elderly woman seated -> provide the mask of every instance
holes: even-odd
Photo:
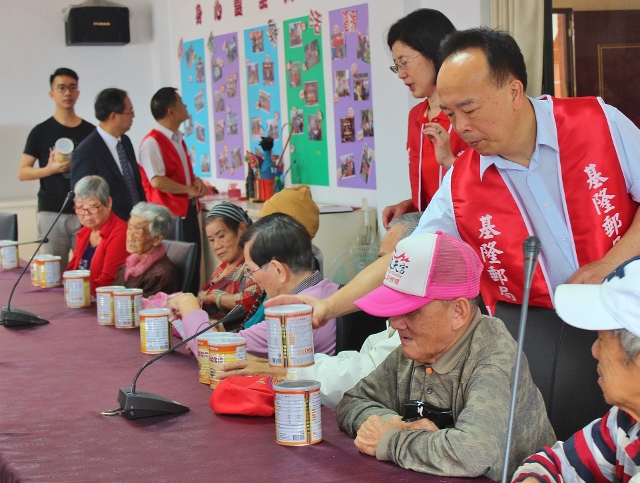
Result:
[[[598,331],[598,338],[593,345],[592,354],[598,361],[599,384],[603,391],[606,402],[614,407],[602,418],[594,421],[564,442],[559,441],[552,447],[544,447],[536,454],[526,459],[513,477],[513,481],[542,482],[552,481],[579,482],[637,482],[640,469],[640,341],[640,257],[636,257],[621,265],[600,284],[584,284],[560,285],[555,292],[555,302],[558,315],[569,324],[579,328]]]
[[[118,270],[123,264],[127,256],[126,245],[127,224],[111,211],[112,203],[107,182],[100,176],[86,176],[76,183],[74,188],[75,196],[75,210],[80,222],[83,226],[77,234],[75,250],[66,270],[76,270],[81,269],[90,270],[90,287],[93,296],[97,287],[112,285]]]
[[[255,312],[260,305],[263,297],[262,288],[247,275],[244,256],[240,243],[240,238],[247,228],[253,223],[244,210],[237,206],[228,202],[222,202],[214,207],[205,217],[204,228],[212,250],[221,263],[213,273],[208,283],[204,285],[198,296],[203,304],[203,308],[212,319],[220,319],[238,304],[244,307],[247,320]],[[225,330],[230,331],[237,330],[241,324],[232,327],[226,326]]]
[[[265,290],[269,298],[284,294],[305,294],[320,298],[326,298],[337,290],[338,286],[329,280],[322,278],[318,271],[312,271],[313,259],[310,235],[302,225],[290,216],[280,213],[276,213],[260,219],[244,232],[241,238],[248,275]],[[186,293],[172,300],[170,304],[182,314],[182,325],[187,337],[202,329],[207,322],[206,312],[199,310],[196,298]],[[268,357],[267,331],[266,322],[263,321],[247,329],[239,331],[236,335],[245,338],[247,352],[259,357]],[[335,354],[336,332],[336,319],[331,319],[326,325],[313,330],[314,352],[331,355]],[[197,354],[195,341],[189,344],[193,352]]]
[[[127,229],[126,250],[130,254],[118,272],[114,281],[114,285],[123,285],[128,288],[142,288],[144,297],[150,297],[158,292],[173,293],[179,290],[180,275],[177,268],[166,254],[166,248],[162,241],[169,231],[172,220],[171,212],[165,207],[153,203],[139,202],[131,211]]]

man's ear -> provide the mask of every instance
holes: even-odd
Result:
[[[460,297],[452,301],[452,309],[454,313],[453,320],[453,326],[454,330],[457,330],[464,326],[467,322],[471,313],[471,305],[468,299]]]
[[[289,277],[289,272],[288,267],[277,260],[272,260],[271,263],[273,263],[278,275],[278,280],[282,283],[288,281]]]

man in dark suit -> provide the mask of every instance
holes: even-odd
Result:
[[[113,202],[112,209],[121,219],[128,221],[132,207],[140,201],[146,201],[133,146],[130,140],[125,134],[131,127],[134,115],[132,103],[125,91],[114,88],[108,88],[99,93],[95,102],[95,116],[99,121],[99,125],[93,133],[86,137],[74,152],[71,167],[71,188],[82,178],[89,175],[99,175],[107,181]]]

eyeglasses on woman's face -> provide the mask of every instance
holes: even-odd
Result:
[[[403,71],[407,69],[410,62],[415,59],[421,55],[419,52],[418,54],[411,58],[406,60],[404,60],[397,62],[394,61],[394,65],[390,66],[390,70],[396,75],[399,71]]]

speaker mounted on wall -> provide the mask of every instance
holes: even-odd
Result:
[[[83,45],[87,46],[106,45],[124,45],[130,43],[129,9],[125,7],[105,6],[81,6],[69,8],[68,17],[65,23],[65,31],[66,45]]]

